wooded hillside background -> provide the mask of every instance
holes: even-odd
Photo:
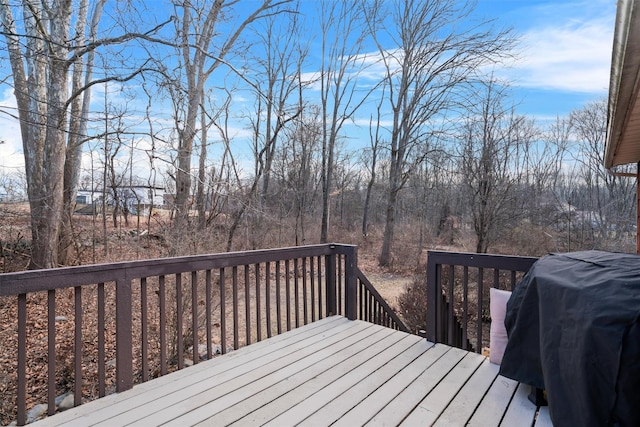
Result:
[[[136,242],[154,242],[155,252],[141,250],[152,243],[136,243],[135,257],[162,256],[339,241],[375,248],[380,266],[419,261],[423,249],[437,245],[481,252],[494,251],[534,255],[587,248],[633,251],[635,231],[635,179],[608,173],[602,165],[607,115],[606,100],[595,99],[567,116],[540,123],[519,113],[508,83],[495,77],[495,70],[518,57],[518,36],[494,22],[473,17],[473,1],[321,1],[311,5],[288,0],[235,1],[119,2],[80,0],[55,2],[2,0],[1,86],[14,90],[17,105],[0,109],[20,122],[25,164],[23,171],[3,169],[0,175],[0,241],[6,269],[50,267],[115,259],[125,255],[113,242],[118,230],[127,229]],[[149,204],[129,190],[133,188],[163,188],[164,200]],[[79,189],[98,195],[89,206],[77,205]],[[27,199],[28,209],[16,204]]]

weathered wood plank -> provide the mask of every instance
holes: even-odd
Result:
[[[530,391],[530,386],[520,383],[500,425],[505,427],[516,426],[532,425],[534,421],[537,409],[535,405],[527,398]]]
[[[118,406],[123,412],[118,415],[110,417],[95,425],[107,427],[132,423],[137,420],[140,425],[158,425],[166,422],[241,387],[250,386],[254,382],[280,368],[279,367],[308,356],[359,331],[374,326],[362,322],[354,325],[340,325],[327,334],[317,334],[306,339],[282,348],[278,351],[267,351],[259,358],[220,372],[216,376],[210,375],[211,370],[204,372],[197,377],[184,378],[170,390],[157,390],[157,393],[146,393],[144,403],[137,399],[132,399]],[[161,395],[160,394],[168,391],[170,393]]]
[[[449,351],[450,347],[440,344],[435,344],[425,353],[420,357],[405,367],[397,374],[367,396],[348,412],[335,422],[332,426],[339,427],[349,427],[367,422],[371,418],[382,409],[427,369]],[[426,346],[432,344],[425,341]]]
[[[300,377],[308,380],[314,377],[306,371],[315,371],[318,376],[320,367],[324,366],[325,371],[330,367],[329,363],[334,364],[339,362],[344,356],[343,351],[348,351],[352,348],[365,349],[388,337],[390,334],[378,328],[366,328],[359,332],[336,342],[297,360],[290,357],[282,357],[271,373],[248,383],[243,387],[232,390],[224,385],[206,392],[204,396],[200,395],[190,399],[189,404],[193,409],[174,419],[171,424],[180,425],[192,425],[208,420],[216,425],[227,424],[233,420],[224,421],[219,413],[234,406],[242,411],[241,415],[236,417],[236,419],[249,412],[249,407],[261,407],[256,405],[254,396],[263,391],[267,391],[271,399],[292,388],[296,382],[305,383]],[[175,414],[174,408],[166,408],[170,412]],[[280,390],[276,389],[281,384]]]
[[[335,380],[325,387],[318,389],[314,387],[317,391],[313,395],[274,418],[264,425],[269,426],[296,425],[331,401],[337,396],[340,396],[357,383],[370,375],[374,375],[377,370],[410,347],[416,342],[413,338],[405,333],[399,332],[393,335],[397,335],[401,338],[393,345],[386,348],[367,360],[360,355],[354,360],[355,364],[345,365],[345,370]],[[313,387],[313,381],[306,383]]]
[[[473,353],[468,353],[451,371],[420,403],[400,424],[406,426],[431,425],[444,410],[468,379],[485,359],[484,357]]]
[[[208,419],[203,421],[202,425],[214,424],[219,425],[227,425],[247,415],[286,394],[290,392],[299,396],[296,388],[308,381],[330,370],[338,371],[336,366],[364,351],[370,351],[380,345],[384,345],[392,331],[374,328],[374,333],[356,342],[344,340],[338,345],[343,348],[336,347],[333,355],[329,357],[321,356],[321,360],[314,363],[310,366],[295,373],[286,372],[288,376],[282,380],[267,387],[249,397],[242,400],[218,413],[211,412]],[[248,394],[254,392],[255,383]],[[329,378],[334,375],[328,374]]]
[[[185,376],[199,376],[206,372],[208,376],[236,366],[240,366],[250,360],[255,360],[260,358],[266,350],[288,345],[307,339],[309,335],[330,333],[335,327],[352,324],[348,320],[340,316],[332,316],[272,338],[271,340],[251,345],[230,353],[224,356],[201,363],[180,371],[175,372],[135,386],[134,388],[123,393],[116,393],[71,409],[40,421],[38,426],[57,426],[66,424],[73,425],[78,425],[78,418],[82,417],[93,422],[99,422],[102,414],[113,415],[114,406],[143,395],[155,389],[172,389],[176,381],[180,381]]]
[[[362,372],[369,371],[374,367],[380,366],[402,351],[406,347],[410,346],[412,340],[405,340],[406,334],[393,332],[388,338],[376,345],[335,366],[335,368],[313,378],[249,415],[233,425],[252,425],[269,423],[290,425],[295,423],[293,419],[304,419],[308,414],[304,407],[308,402],[315,406],[320,400],[316,393],[336,383],[343,386],[345,381],[353,381],[354,372]]]
[[[498,376],[493,383],[491,387],[484,397],[473,416],[469,421],[468,426],[473,427],[484,427],[488,425],[498,426],[509,404],[518,385],[516,381],[502,376]]]
[[[126,392],[109,396],[40,421],[34,426],[75,425],[198,425],[202,426],[237,425],[332,425],[336,426],[369,425],[389,425],[498,426],[527,425],[552,426],[547,408],[537,408],[526,398],[530,388],[498,375],[498,366],[492,365],[482,356],[440,344],[432,344],[422,338],[361,321],[350,321],[340,316],[332,316],[191,367],[142,384]]]
[[[304,420],[304,424],[317,425],[324,424],[328,425],[334,422],[355,406],[372,392],[380,387],[396,375],[404,368],[426,353],[433,344],[420,338],[417,342],[383,366],[376,370],[349,389],[343,393],[333,395],[333,400],[330,401],[309,417]]]
[[[413,382],[397,395],[396,399],[386,406],[373,417],[366,425],[374,426],[383,425],[397,425],[423,400],[424,396],[431,392],[433,388],[437,386],[440,381],[447,376],[450,372],[467,354],[467,352],[456,348],[450,348],[448,352],[418,376]]]
[[[455,396],[451,402],[437,420],[434,426],[444,426],[465,425],[487,392],[498,375],[499,366],[490,363],[486,358],[478,368]]]

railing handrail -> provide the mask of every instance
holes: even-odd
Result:
[[[444,265],[455,265],[482,268],[499,268],[502,270],[527,271],[534,262],[538,260],[538,257],[520,256],[493,254],[462,252],[434,251],[428,251],[428,262]]]
[[[78,286],[90,283],[126,280],[155,275],[167,275],[198,270],[215,269],[266,262],[281,261],[306,256],[331,255],[336,253],[336,249],[343,248],[338,253],[344,253],[345,249],[356,246],[332,243],[324,244],[281,248],[187,256],[162,258],[132,261],[125,261],[50,269],[34,270],[0,274],[0,296],[7,296]]]

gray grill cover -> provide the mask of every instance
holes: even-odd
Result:
[[[640,425],[640,257],[636,255],[593,251],[553,254],[540,258],[517,285],[507,305],[505,324],[509,338],[500,369],[501,375],[547,390],[551,416],[554,426],[625,426]]]

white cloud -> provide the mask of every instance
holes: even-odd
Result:
[[[604,93],[608,90],[614,21],[614,16],[608,14],[580,19],[577,15],[581,9],[574,8],[571,15],[559,15],[555,20],[530,28],[524,32],[520,53],[520,59],[514,63],[512,68],[503,72],[518,86],[558,90],[571,92],[594,93]]]

